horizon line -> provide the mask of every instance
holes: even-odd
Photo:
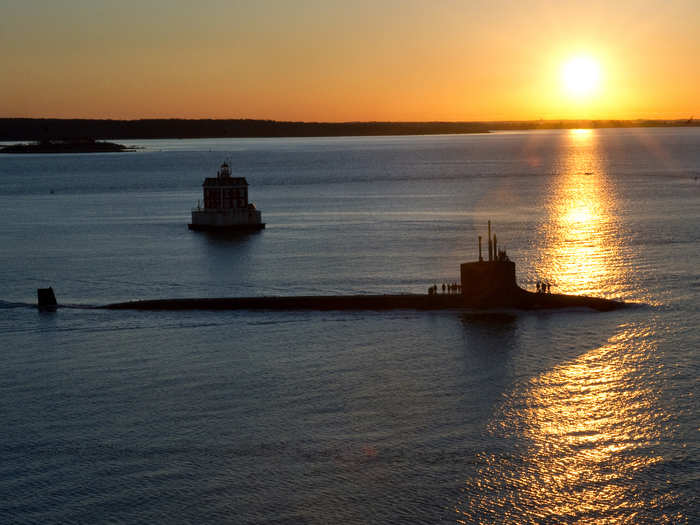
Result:
[[[120,121],[125,122],[158,121],[241,121],[306,124],[467,124],[512,123],[595,122],[698,122],[694,115],[687,117],[672,117],[652,118],[646,117],[624,118],[549,118],[509,119],[463,120],[343,120],[339,121],[307,120],[281,120],[270,118],[238,117],[150,117],[128,118],[100,117],[59,117],[47,116],[37,117],[15,116],[0,116],[0,120],[46,120],[85,121]]]

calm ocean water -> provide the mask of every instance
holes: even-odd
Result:
[[[131,141],[144,149],[126,154],[0,156],[0,416],[0,521],[6,523],[166,522],[171,523],[697,523],[700,519],[700,431],[698,393],[700,331],[700,128],[522,132],[458,136],[303,139]],[[550,280],[554,291],[625,299],[637,305],[618,312],[565,311],[415,312],[127,312],[67,308],[45,315],[32,308],[37,287],[54,286],[60,303],[90,305],[140,298],[255,295],[423,292],[432,284],[458,280],[459,263],[476,259],[476,236],[484,233],[488,218],[517,266],[519,284],[534,290],[536,279]],[[190,209],[201,197],[201,179],[213,175],[223,159],[250,182],[250,193],[269,227],[259,234],[224,239],[186,230]]]

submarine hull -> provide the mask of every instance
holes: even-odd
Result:
[[[516,293],[506,295],[473,297],[458,294],[452,295],[403,294],[397,295],[298,296],[237,297],[229,298],[183,298],[131,301],[106,305],[102,307],[107,309],[156,310],[317,310],[321,311],[336,310],[394,310],[398,309],[417,310],[480,309],[510,308],[528,310],[586,307],[599,311],[608,311],[621,308],[625,303],[612,300],[583,296],[573,296],[558,294],[542,294],[529,292],[518,288]]]

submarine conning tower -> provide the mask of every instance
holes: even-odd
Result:
[[[462,294],[473,299],[481,299],[485,300],[498,298],[503,299],[505,294],[509,294],[518,289],[515,272],[515,263],[509,259],[505,249],[499,251],[496,236],[491,234],[491,221],[488,221],[488,256],[485,261],[482,255],[482,237],[478,236],[479,257],[478,261],[460,264],[460,274]]]

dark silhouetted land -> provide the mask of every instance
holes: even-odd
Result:
[[[16,144],[0,148],[0,153],[15,153],[19,154],[42,153],[92,153],[115,152],[130,151],[130,149],[123,145],[104,141],[97,141],[93,139],[71,139],[69,140],[43,140],[25,144]]]
[[[22,141],[73,140],[89,137],[100,140],[199,138],[307,137],[450,134],[481,133],[500,130],[557,129],[627,127],[692,126],[700,125],[695,119],[672,120],[588,120],[469,122],[352,122],[334,123],[312,122],[291,122],[247,119],[225,120],[204,119],[198,120],[176,119],[110,120],[88,119],[50,119],[4,118],[0,120],[0,141]]]
[[[151,119],[124,121],[116,120],[29,119],[0,119],[0,140],[68,140],[89,137],[100,140],[196,138],[215,138],[349,136],[440,134],[488,132],[488,126],[477,123],[437,122],[431,123],[381,122],[325,123],[301,122],[285,122],[266,120],[211,120]]]

